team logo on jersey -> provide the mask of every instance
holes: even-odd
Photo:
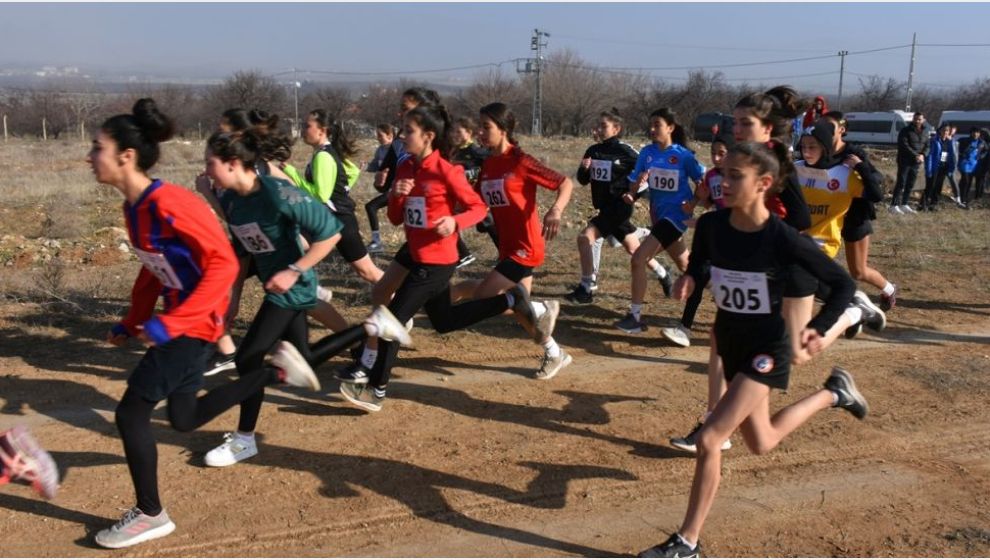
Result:
[[[525,249],[520,249],[516,251],[516,256],[523,258],[528,258],[529,254]]]
[[[774,360],[770,355],[764,354],[759,354],[752,360],[752,366],[755,371],[762,374],[766,374],[772,371],[774,367]]]
[[[653,160],[652,156],[647,156],[646,163],[651,163]]]
[[[306,201],[306,197],[298,188],[290,186],[280,185],[279,188],[279,197],[291,204],[295,204]]]
[[[669,157],[668,162],[671,165],[675,165],[678,163],[679,159],[677,156],[673,155]]]
[[[837,191],[840,187],[840,182],[836,179],[834,178],[829,181],[827,186],[828,190],[833,191]]]

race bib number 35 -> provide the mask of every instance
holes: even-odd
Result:
[[[481,188],[482,198],[489,207],[504,207],[509,206],[508,200],[504,188],[504,182],[502,178],[495,180],[488,180],[482,181]]]
[[[593,159],[591,162],[590,173],[591,171],[591,180],[598,181],[608,182],[612,180],[612,161],[604,160],[597,160]]]
[[[404,222],[406,226],[414,228],[427,228],[426,206],[425,197],[413,197],[411,196],[406,198],[404,210],[405,218]]]
[[[253,254],[274,252],[275,248],[271,241],[261,230],[256,221],[248,224],[238,225],[230,224],[230,229],[240,241],[247,251]]]
[[[149,252],[134,248],[132,248],[145,268],[149,270],[164,286],[174,289],[182,290],[183,286],[172,266],[162,254]]]
[[[650,168],[648,180],[650,189],[665,192],[677,192],[679,184],[679,170],[675,169]]]
[[[718,307],[726,311],[744,314],[770,314],[769,292],[766,274],[762,272],[745,272],[722,269],[713,266],[711,270],[711,278],[713,294]]]

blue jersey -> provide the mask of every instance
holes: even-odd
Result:
[[[674,144],[662,150],[654,143],[643,148],[638,157],[635,168],[628,178],[632,182],[637,182],[642,173],[648,173],[651,220],[654,224],[665,218],[672,223],[682,232],[686,231],[687,227],[684,221],[691,217],[682,210],[681,204],[693,198],[693,191],[688,179],[698,182],[703,178],[705,167],[698,162],[693,152],[678,144]]]

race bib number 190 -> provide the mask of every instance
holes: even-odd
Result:
[[[653,167],[649,171],[649,175],[648,180],[650,189],[666,192],[675,192],[678,190],[679,176],[679,170],[675,169],[666,169]]]
[[[427,228],[427,222],[425,197],[413,197],[411,196],[406,198],[404,210],[405,216],[404,222],[406,226],[414,228]]]
[[[481,188],[482,197],[485,203],[490,207],[504,207],[509,206],[508,200],[504,188],[504,179],[497,179],[495,180],[488,180],[482,181]]]
[[[762,272],[745,272],[722,269],[713,266],[711,270],[711,278],[713,294],[718,307],[726,311],[745,314],[770,314],[769,292],[766,274]]]
[[[169,288],[181,290],[183,289],[182,283],[171,265],[162,253],[153,253],[134,248],[134,251],[145,268],[149,270],[163,285]]]

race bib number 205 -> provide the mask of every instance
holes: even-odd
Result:
[[[712,266],[711,273],[712,290],[717,306],[721,309],[735,313],[748,314],[770,314],[770,305],[768,285],[766,274],[762,272],[746,272],[723,269]]]

